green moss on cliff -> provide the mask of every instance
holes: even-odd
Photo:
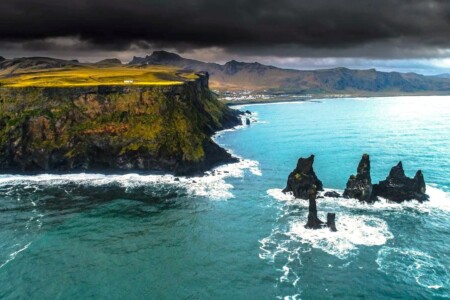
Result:
[[[219,102],[209,90],[203,78],[177,86],[134,87],[80,88],[0,88],[0,168],[20,168],[24,170],[67,170],[77,168],[162,169],[175,170],[181,165],[195,164],[206,160],[204,145],[213,131],[222,128],[222,123],[236,117],[231,110]]]

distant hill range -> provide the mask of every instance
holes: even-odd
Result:
[[[251,63],[240,62],[233,60],[222,65],[184,58],[177,54],[164,51],[156,51],[145,57],[134,57],[128,66],[132,68],[138,68],[144,65],[152,65],[173,66],[184,71],[207,71],[210,76],[210,87],[221,92],[250,90],[258,92],[263,90],[267,93],[280,94],[288,93],[310,95],[342,95],[365,96],[382,96],[410,94],[419,95],[429,95],[450,94],[450,74],[444,74],[432,76],[426,76],[414,73],[381,72],[374,69],[362,70],[354,70],[346,68],[323,69],[317,70],[304,70],[284,69],[255,62]],[[104,68],[115,67],[121,64],[120,60],[112,58],[106,59],[96,63],[81,63],[76,60],[65,60],[42,57],[32,57],[8,59],[0,57],[0,76],[11,76],[18,73],[30,73],[53,68],[73,68],[85,66],[92,66]]]
[[[443,78],[450,78],[450,73],[444,73],[442,74],[434,75],[434,77]]]
[[[261,64],[256,62],[252,63],[240,62],[233,60],[222,65],[215,63],[208,63],[196,60],[183,58],[177,54],[164,51],[156,51],[145,57],[134,57],[129,64],[134,65],[173,65],[185,70],[206,71],[210,74],[210,87],[221,91],[232,90],[253,90],[257,91],[264,90],[276,93],[325,94],[377,95],[420,94],[450,94],[450,76],[426,76],[414,73],[381,72],[374,69],[362,70],[354,70],[346,68],[341,68],[314,70],[302,70],[284,69]]]
[[[76,60],[64,60],[52,58],[44,57],[26,57],[22,58],[6,59],[0,56],[0,75],[4,75],[17,73],[21,73],[29,71],[34,71],[47,69],[58,68],[62,68],[82,65]]]

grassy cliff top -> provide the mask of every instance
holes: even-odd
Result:
[[[114,85],[178,85],[191,80],[195,80],[198,76],[192,72],[186,72],[180,71],[178,67],[164,66],[129,66],[116,64],[106,65],[80,65],[66,66],[59,68],[37,69],[32,67],[28,68],[14,69],[10,68],[0,69],[0,87],[12,87],[16,88],[27,87],[76,87],[91,86]]]

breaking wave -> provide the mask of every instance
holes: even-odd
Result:
[[[430,196],[430,201],[422,203],[411,201],[399,204],[390,202],[384,199],[373,204],[362,203],[355,199],[335,198],[328,197],[318,198],[318,216],[322,221],[326,221],[326,212],[336,212],[336,222],[337,232],[332,232],[327,228],[312,230],[304,228],[307,220],[309,202],[301,199],[295,199],[292,194],[284,194],[281,189],[270,189],[266,192],[271,198],[275,199],[280,211],[274,228],[269,236],[260,240],[260,258],[279,266],[281,262],[279,283],[287,283],[296,287],[301,278],[297,271],[301,269],[302,256],[316,248],[341,260],[346,260],[357,255],[362,247],[383,247],[379,250],[377,261],[380,270],[388,274],[395,273],[396,267],[401,270],[397,277],[412,276],[422,286],[432,289],[438,289],[449,284],[449,276],[447,271],[438,261],[427,254],[416,251],[392,248],[385,246],[394,236],[384,218],[384,212],[396,214],[400,212],[447,214],[450,210],[450,195],[433,185],[428,185],[427,192]],[[345,267],[352,262],[348,261],[341,267]]]
[[[147,175],[135,174],[113,175],[83,173],[58,175],[56,174],[45,174],[29,176],[23,175],[0,175],[0,186],[19,185],[31,187],[54,186],[60,186],[68,184],[73,184],[89,186],[94,186],[117,185],[126,188],[132,188],[141,186],[156,185],[165,185],[177,187],[185,189],[189,195],[196,196],[204,196],[216,200],[226,200],[234,197],[231,191],[234,187],[224,180],[229,177],[237,178],[244,177],[246,170],[255,175],[261,175],[258,161],[242,159],[239,162],[220,166],[210,171],[206,172],[204,176],[192,177],[177,177],[173,175]]]
[[[378,269],[386,274],[386,275],[395,277],[398,281],[415,282],[423,287],[434,290],[438,290],[450,287],[450,275],[447,270],[437,259],[426,253],[417,250],[411,249],[388,247],[382,247],[379,251],[376,261],[379,267]]]
[[[88,186],[96,186],[117,185],[126,188],[132,188],[151,185],[166,185],[186,190],[189,195],[207,197],[214,200],[226,200],[234,197],[231,191],[234,187],[225,181],[226,178],[240,178],[244,177],[247,171],[256,176],[261,176],[262,173],[259,167],[259,162],[241,158],[228,149],[226,150],[240,160],[236,163],[232,163],[219,166],[210,171],[205,172],[203,176],[194,176],[190,177],[176,176],[169,174],[151,174],[147,175],[132,173],[119,175],[109,174],[80,173],[66,174],[61,175],[55,174],[25,175],[0,175],[0,186],[20,185],[29,187],[40,188],[43,186],[60,186],[68,184],[74,184]],[[246,125],[238,125],[231,129],[223,130],[216,133],[213,137],[214,140],[225,132],[238,130],[246,127]],[[242,124],[244,124],[247,117],[253,122],[257,122],[257,113],[247,114],[242,116]]]
[[[309,230],[304,227],[307,221],[307,213],[308,201],[296,199],[291,195],[282,193],[280,189],[271,189],[266,192],[274,198],[278,200],[287,202],[287,205],[281,207],[282,212],[278,223],[281,223],[279,228],[275,230],[276,234],[262,240],[262,250],[265,250],[264,245],[282,232],[283,238],[287,238],[295,244],[306,244],[313,248],[320,249],[327,253],[342,259],[358,253],[358,247],[363,246],[377,246],[384,245],[388,240],[393,238],[392,234],[389,230],[387,223],[383,220],[377,217],[366,215],[355,215],[350,212],[343,211],[338,208],[335,203],[323,203],[336,198],[323,199],[319,199],[319,210],[318,215],[320,219],[326,220],[326,212],[333,212],[338,211],[336,222],[337,232],[332,232],[327,228],[316,230]],[[283,232],[282,228],[286,228]]]

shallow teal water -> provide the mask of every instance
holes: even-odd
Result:
[[[373,299],[450,298],[450,97],[402,97],[398,98],[348,99],[246,106],[257,115],[258,122],[238,130],[220,133],[215,139],[244,159],[241,163],[223,167],[204,178],[174,180],[172,176],[78,174],[62,176],[44,175],[28,177],[0,175],[0,299],[74,299],[97,298],[120,299],[251,299],[298,298],[307,299],[362,298]],[[371,155],[373,181],[385,178],[391,166],[401,160],[409,177],[419,168],[423,170],[432,201],[424,204],[413,202],[400,205],[384,202],[364,206],[352,200],[324,198],[317,205],[322,218],[327,211],[336,211],[338,232],[304,230],[308,203],[282,195],[280,191],[299,156],[316,154],[315,169],[326,188],[342,190],[364,151]]]

